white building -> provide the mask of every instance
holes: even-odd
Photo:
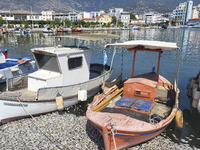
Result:
[[[55,12],[53,11],[42,11],[42,20],[46,20],[44,21],[51,20],[49,21],[54,20]]]
[[[68,20],[69,14],[67,13],[55,13],[54,18],[55,19],[60,19],[62,21],[66,20],[67,18]]]
[[[179,24],[187,24],[188,20],[192,18],[192,11],[193,5],[193,1],[186,1],[188,2],[180,3],[179,6],[175,7],[177,8],[173,10],[173,14],[172,19],[176,21],[178,25]]]
[[[200,4],[198,5],[193,7],[192,14],[192,18],[199,18],[200,16]]]
[[[144,16],[146,17],[144,17],[145,19],[145,23],[148,24],[163,23],[167,22],[168,20],[169,22],[169,18],[167,17],[165,17],[165,15],[157,13],[151,12],[150,13],[146,13]]]
[[[96,12],[93,11],[91,12],[82,12],[81,15],[82,13],[82,18],[94,18],[99,16],[105,13],[104,11],[94,11]]]
[[[10,13],[12,12],[10,11],[0,11],[0,17],[4,20],[14,20],[14,15]]]
[[[130,13],[128,12],[121,12],[120,17],[120,21],[124,23],[123,24],[124,26],[128,26],[130,22]]]
[[[111,16],[115,16],[118,22],[119,20],[120,22],[121,13],[123,12],[123,8],[116,8],[112,9],[109,9],[109,13],[107,13]]]

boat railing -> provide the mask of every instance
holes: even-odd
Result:
[[[28,84],[28,76],[19,76],[17,77],[10,78],[6,81],[7,87],[7,91],[13,91],[18,90],[23,88],[27,88]]]

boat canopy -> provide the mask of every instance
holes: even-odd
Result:
[[[129,41],[121,43],[106,44],[104,47],[104,49],[108,47],[113,46],[121,47],[125,48],[130,51],[131,50],[132,50],[137,47],[144,47],[141,49],[147,49],[156,50],[160,49],[164,50],[168,50],[168,51],[170,50],[177,49],[179,48],[176,43],[168,42],[155,41],[143,40],[135,40],[133,41]]]

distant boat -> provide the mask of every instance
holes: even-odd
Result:
[[[25,35],[30,35],[30,31],[24,28],[20,29],[20,32],[19,33],[24,36]]]
[[[43,30],[43,33],[53,33],[56,32],[52,29],[48,27],[44,27],[46,28]]]
[[[72,31],[73,32],[82,32],[84,30],[80,29],[73,28]]]
[[[1,50],[0,53],[0,83],[4,82],[9,79],[13,77],[14,77],[27,74],[37,70],[36,62],[29,59],[25,58],[13,59],[7,58],[7,55],[8,51],[6,50]]]
[[[165,78],[159,74],[159,68],[160,64],[161,52],[164,50],[170,51],[177,48],[177,61],[175,66],[179,66],[180,58],[178,58],[180,52],[179,48],[176,43],[165,42],[155,41],[150,41],[142,40],[140,41],[131,41],[120,43],[107,44],[104,46],[105,50],[109,47],[121,47],[122,49],[126,48],[129,52],[134,51],[132,70],[131,77],[121,82],[122,83],[118,82],[109,87],[105,86],[107,89],[102,93],[95,96],[93,101],[88,107],[86,114],[87,117],[98,131],[102,134],[104,141],[104,145],[106,150],[111,150],[124,149],[137,144],[142,143],[153,138],[163,132],[168,125],[172,122],[173,118],[177,118],[177,123],[181,128],[183,123],[182,112],[178,108],[178,98],[179,92],[177,84],[178,84],[178,79],[179,67],[176,68],[174,82],[174,86]],[[138,51],[158,52],[158,60],[157,73],[154,67],[151,72],[135,76],[134,77],[135,58]],[[109,84],[110,83],[105,83],[104,85]]]
[[[61,28],[56,30],[58,31],[56,32],[61,33],[67,33],[69,31],[67,29],[63,29]]]
[[[130,29],[135,30],[139,30],[141,28],[138,26],[134,26]]]
[[[119,29],[121,30],[132,30],[126,26],[124,26]]]
[[[7,91],[0,94],[0,122],[3,123],[13,120],[25,117],[30,117],[29,114],[33,115],[37,115],[44,114],[49,112],[56,111],[60,106],[64,107],[68,107],[76,104],[81,101],[85,101],[91,97],[99,91],[103,82],[107,80],[111,76],[112,70],[109,66],[105,66],[101,64],[90,64],[90,60],[92,52],[91,50],[85,47],[72,47],[74,46],[66,47],[59,46],[57,47],[35,48],[31,50],[33,54],[39,70],[28,75],[9,79],[7,82]],[[63,98],[63,102],[56,103],[56,97],[58,96]]]

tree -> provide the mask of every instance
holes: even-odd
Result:
[[[122,27],[123,26],[123,22],[118,22],[117,25],[118,27]]]
[[[115,16],[112,16],[112,24],[116,25],[116,21],[117,21]]]
[[[0,17],[0,26],[1,26],[7,22]]]
[[[130,14],[130,19],[136,19],[135,15],[131,13]]]

